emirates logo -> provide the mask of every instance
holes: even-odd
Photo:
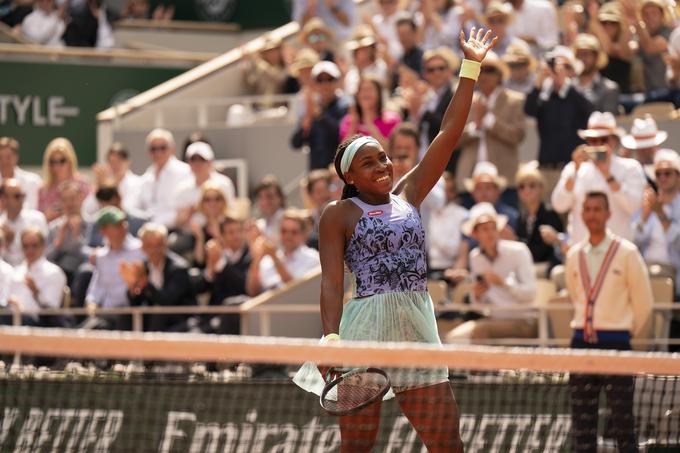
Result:
[[[378,216],[383,214],[385,212],[382,210],[372,210],[374,211],[369,211],[367,214],[372,217],[374,216]]]

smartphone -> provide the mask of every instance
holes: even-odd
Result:
[[[588,146],[586,149],[589,159],[596,162],[602,162],[607,160],[607,146]]]

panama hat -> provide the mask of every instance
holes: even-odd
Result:
[[[327,26],[323,20],[317,17],[313,17],[306,23],[300,32],[299,40],[305,44],[309,36],[315,32],[321,32],[328,36],[328,39],[332,39],[334,35],[332,30]]]
[[[616,120],[610,112],[603,112],[595,111],[590,116],[588,120],[587,129],[578,130],[578,134],[582,139],[606,137],[614,135],[621,136],[625,134],[624,130],[617,126]]]
[[[499,56],[499,55],[492,50],[489,50],[485,58],[481,63],[481,67],[493,67],[500,72],[503,81],[509,76],[509,69],[507,65]]]
[[[642,118],[636,118],[633,123],[630,134],[624,136],[621,141],[623,146],[628,149],[639,149],[650,148],[658,146],[668,138],[668,133],[665,131],[659,131],[654,119],[649,114]]]
[[[498,230],[502,230],[506,225],[508,221],[507,215],[498,214],[492,204],[487,202],[482,202],[473,206],[469,212],[468,218],[461,226],[461,232],[466,236],[471,236],[473,231],[478,225],[489,222],[495,222]]]
[[[662,169],[666,169],[670,168],[680,173],[680,156],[676,151],[669,149],[660,149],[655,153],[654,160],[654,170]]]
[[[613,22],[621,24],[623,22],[623,18],[621,12],[618,2],[609,2],[602,5],[599,10],[598,15],[598,20],[601,22]]]
[[[574,51],[581,50],[587,50],[595,52],[597,55],[597,65],[599,69],[601,69],[607,66],[609,60],[607,55],[604,51],[597,37],[591,34],[581,33],[576,36],[572,47]]]
[[[319,61],[320,63],[320,58],[317,52],[310,48],[304,48],[299,50],[296,54],[292,63],[290,66],[290,74],[294,77],[298,77],[300,69],[309,68],[313,68]]]
[[[377,42],[375,35],[372,29],[368,25],[362,24],[355,27],[351,38],[346,44],[346,48],[351,51],[358,50],[356,49],[372,46],[376,44]]]
[[[503,191],[507,185],[507,179],[498,175],[498,169],[493,163],[486,161],[481,161],[476,164],[473,171],[472,178],[468,178],[464,180],[464,187],[468,192],[472,192],[476,184],[483,182],[490,182],[498,186],[499,190]]]
[[[533,72],[536,68],[537,62],[531,53],[531,50],[528,44],[518,38],[517,38],[507,47],[502,59],[507,65],[511,65],[519,63],[527,63],[530,72]]]

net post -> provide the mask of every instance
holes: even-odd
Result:
[[[260,335],[265,336],[271,336],[271,318],[270,313],[266,311],[263,311],[258,314],[259,317]]]

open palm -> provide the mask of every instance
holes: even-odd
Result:
[[[462,50],[466,59],[481,62],[484,58],[489,50],[494,47],[499,37],[494,37],[491,40],[491,31],[487,30],[485,34],[483,28],[476,29],[476,27],[471,27],[469,38],[466,41],[465,34],[462,30],[459,37]]]

